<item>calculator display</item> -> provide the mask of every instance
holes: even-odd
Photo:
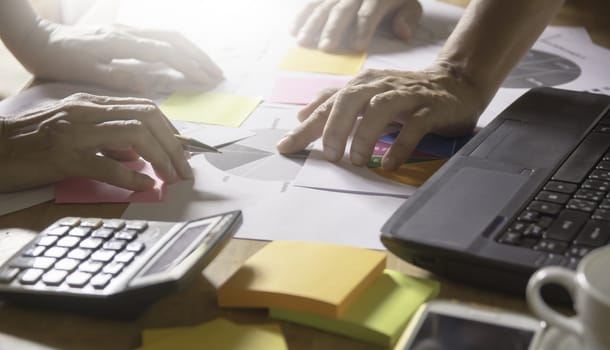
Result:
[[[170,245],[142,275],[143,276],[148,276],[169,270],[179,262],[193,250],[186,251],[189,247],[193,246],[197,247],[207,235],[207,229],[210,223],[208,222],[190,225],[183,229],[178,238],[169,243]]]

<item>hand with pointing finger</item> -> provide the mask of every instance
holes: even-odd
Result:
[[[422,14],[422,8],[417,0],[310,0],[299,13],[293,25],[292,33],[296,38],[299,44],[306,47],[318,48],[330,52],[336,52],[344,49],[361,52],[366,50],[375,32],[383,21],[388,21],[395,36],[404,41],[408,41],[415,29]]]

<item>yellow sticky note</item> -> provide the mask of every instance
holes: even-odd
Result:
[[[394,181],[413,186],[420,186],[440,168],[448,159],[441,159],[439,160],[433,160],[402,164],[399,168],[393,171],[387,171],[382,168],[376,168],[370,169],[379,175]]]
[[[197,326],[144,330],[142,334],[142,346],[138,349],[143,350],[169,349],[194,350],[206,349],[241,350],[257,349],[284,350],[289,349],[278,324],[250,325],[242,325],[236,324],[224,319],[220,318]]]
[[[359,73],[366,58],[366,53],[358,54],[332,54],[318,50],[296,47],[288,50],[278,67],[279,70],[308,72],[323,73],[342,75],[355,75]]]
[[[415,279],[396,271],[385,270],[383,274],[367,289],[365,293],[350,306],[344,315],[336,319],[328,318],[309,313],[302,313],[279,309],[270,309],[270,317],[280,319],[302,324],[361,340],[385,347],[390,347],[397,341],[408,321],[422,303],[438,294],[439,286],[438,282],[431,280]]]
[[[333,244],[287,241],[273,241],[261,249],[245,262],[240,269],[219,288],[218,301],[220,306],[226,307],[278,308],[296,311],[313,313],[334,318],[342,315],[350,304],[382,273],[386,263],[386,256],[384,252]]]
[[[185,121],[220,125],[232,127],[238,127],[261,102],[261,98],[255,97],[249,97],[227,94],[210,92],[206,93],[191,93],[179,92],[172,95],[160,105],[160,109],[171,119]]]

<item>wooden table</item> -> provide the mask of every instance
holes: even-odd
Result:
[[[194,325],[222,316],[237,322],[247,322],[262,323],[270,321],[262,310],[221,310],[216,305],[215,288],[230,276],[244,260],[267,243],[263,241],[234,239],[203,272],[203,276],[185,290],[162,299],[147,310],[139,319],[132,321],[112,321],[56,312],[0,304],[0,349],[29,349],[52,348],[75,349],[129,349],[139,345],[141,330],[145,328]],[[69,216],[119,217],[127,206],[118,204],[58,205],[49,202],[11,214],[0,217],[0,227],[18,227],[37,231],[45,227],[60,217]],[[441,297],[523,312],[528,312],[523,298],[482,290],[446,280],[410,265],[390,254],[387,267],[418,277],[433,277],[441,281]],[[575,0],[567,2],[552,24],[586,26],[596,43],[610,47],[610,26],[607,16],[610,12],[610,3],[606,0]],[[372,345],[289,323],[281,322],[282,329],[291,349],[371,349]],[[32,234],[24,233],[0,236],[0,261],[3,261],[31,239]],[[451,0],[448,2],[465,3],[465,0]]]

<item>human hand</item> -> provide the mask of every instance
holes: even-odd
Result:
[[[192,171],[180,143],[173,134],[178,133],[153,102],[143,99],[107,97],[84,94],[76,94],[49,105],[40,107],[14,118],[0,119],[0,163],[2,167],[0,174],[0,192],[16,191],[59,181],[69,177],[86,177],[135,191],[149,190],[156,182],[148,176],[129,169],[120,164],[119,160],[134,160],[141,157],[150,162],[159,176],[169,183],[192,178]]]
[[[282,153],[292,153],[303,149],[314,140],[322,136],[324,156],[331,161],[338,161],[343,157],[350,133],[354,132],[350,150],[350,158],[353,165],[362,166],[367,164],[373,152],[375,144],[390,125],[401,128],[397,138],[382,159],[382,167],[387,170],[394,170],[406,161],[424,135],[431,132],[446,136],[462,135],[472,131],[479,115],[486,103],[472,84],[454,69],[437,65],[423,71],[411,72],[388,70],[371,70],[361,73],[340,90],[327,90],[298,113],[298,118],[302,123],[278,142],[277,148]]]
[[[67,80],[98,84],[113,89],[142,92],[153,86],[161,86],[169,90],[177,79],[175,74],[170,74],[171,70],[151,72],[143,69],[144,63],[162,63],[181,73],[189,81],[203,85],[215,83],[222,79],[222,71],[207,55],[191,42],[178,33],[162,31],[140,29],[119,25],[107,28],[92,28],[62,25],[41,20],[30,36],[14,51],[19,60],[35,77],[57,80]],[[117,64],[116,59],[137,59],[140,65]]]
[[[418,0],[310,0],[299,13],[293,25],[292,32],[301,46],[317,48],[334,53],[345,46],[349,49],[357,51],[365,51],[369,44],[377,28],[384,19],[390,19],[393,34],[398,38],[404,41],[408,41],[416,27],[422,14],[422,8]]]

